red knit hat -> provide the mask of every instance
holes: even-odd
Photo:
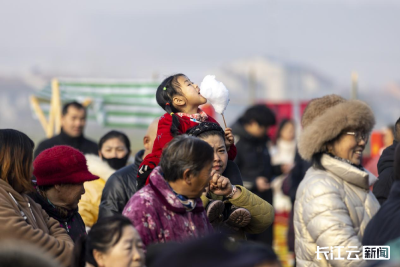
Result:
[[[37,180],[37,185],[40,186],[71,183],[72,184],[77,184],[98,179],[99,177],[91,174],[88,169],[85,156],[79,151],[69,146],[61,145],[63,146],[55,146],[40,153],[34,161],[33,164],[34,169],[33,173]]]

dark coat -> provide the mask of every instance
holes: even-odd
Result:
[[[34,153],[34,157],[36,158],[41,152],[49,148],[51,148],[58,145],[67,145],[79,150],[80,151],[84,154],[93,154],[98,155],[98,145],[94,142],[90,140],[85,138],[83,135],[79,137],[74,138],[69,136],[65,133],[62,130],[60,134],[49,139],[47,139],[41,142],[37,147]]]
[[[373,189],[373,193],[381,205],[386,201],[389,195],[392,185],[394,181],[394,160],[395,150],[398,143],[397,141],[394,141],[392,145],[383,150],[382,154],[378,162],[378,169],[379,179],[374,185]]]
[[[272,178],[281,174],[280,166],[271,166],[271,158],[267,146],[269,139],[267,135],[262,138],[257,138],[249,134],[244,128],[241,122],[239,120],[232,128],[233,134],[238,137],[239,141],[238,139],[236,146],[238,152],[236,157],[234,161],[238,166],[241,172],[242,176],[244,182],[254,183],[257,177],[262,176],[267,177],[271,182]]]
[[[125,206],[134,193],[137,191],[137,186],[136,179],[139,166],[143,160],[144,150],[140,150],[135,156],[135,160],[134,163],[123,168],[115,172],[107,181],[103,190],[101,201],[99,208],[99,219],[117,214],[121,214]]]
[[[45,210],[48,215],[58,221],[60,224],[59,226],[65,229],[70,237],[75,243],[82,235],[86,235],[85,225],[77,209],[69,212],[65,215],[61,215],[61,213],[55,208],[43,197],[39,193],[35,192],[28,195]]]
[[[400,221],[400,181],[395,181],[393,185],[388,198],[377,213],[370,221],[365,230],[364,235],[362,242],[364,246],[368,245],[372,246],[372,245],[376,246],[385,245],[390,241],[396,239],[400,237],[400,229],[399,225]]]

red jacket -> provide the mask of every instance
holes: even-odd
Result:
[[[139,171],[143,165],[148,165],[152,170],[159,164],[163,148],[170,142],[173,138],[170,131],[172,123],[172,116],[166,112],[160,119],[158,125],[158,129],[156,138],[154,142],[152,153],[148,154],[139,167]],[[197,126],[199,123],[186,116],[182,116],[180,119],[180,133],[183,134],[188,130],[193,127]],[[228,160],[234,160],[236,156],[237,152],[235,145],[231,145],[231,146],[228,152]],[[208,115],[208,122],[218,123],[215,119]],[[146,184],[148,184],[148,180],[147,178]]]

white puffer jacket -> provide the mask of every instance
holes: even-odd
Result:
[[[327,155],[323,155],[321,162],[326,171],[318,170],[312,167],[307,172],[297,191],[294,209],[295,247],[297,266],[359,266],[363,264],[362,255],[362,239],[364,231],[369,221],[376,213],[380,206],[375,197],[369,189],[373,179],[373,175]],[[340,250],[340,256],[345,260],[331,260],[331,253],[327,255],[330,260],[326,260],[324,254],[319,254],[320,260],[317,259],[317,247],[329,247],[322,251],[331,251],[331,247],[338,246],[344,246]],[[358,256],[361,260],[347,260],[349,250],[359,250]],[[338,249],[333,249],[333,258],[339,258]],[[356,245],[357,249],[348,247]],[[354,252],[351,257],[355,257]]]

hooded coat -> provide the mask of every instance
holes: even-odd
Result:
[[[59,222],[52,218],[44,211],[40,205],[36,203],[25,194],[20,194],[13,189],[8,183],[0,178],[0,241],[10,239],[14,239],[30,243],[35,246],[40,248],[47,252],[53,257],[65,266],[69,266],[71,262],[73,250],[73,242],[66,232],[64,228],[60,227]],[[27,219],[25,220],[20,211],[22,210]]]
[[[130,198],[122,214],[129,218],[140,235],[145,246],[154,243],[160,243],[172,241],[182,242],[188,239],[202,237],[213,232],[213,228],[209,222],[204,208],[200,198],[196,199],[196,207],[191,211],[187,211],[181,202],[176,196],[161,173],[161,167],[157,167],[151,172],[149,183]]]
[[[99,209],[99,218],[102,218],[114,215],[115,214],[122,214],[122,212],[129,200],[137,190],[137,175],[139,166],[143,160],[144,150],[140,150],[135,156],[134,163],[122,168],[114,173],[107,181],[103,190],[101,201]]]
[[[394,162],[395,150],[398,142],[394,140],[392,145],[384,149],[380,158],[378,162],[378,168],[379,180],[375,183],[373,188],[373,192],[376,197],[381,205],[383,205],[387,199],[391,190],[392,185],[394,181]]]
[[[85,192],[82,196],[80,201],[78,205],[80,214],[82,218],[85,223],[86,227],[91,227],[98,221],[99,207],[103,190],[108,179],[115,171],[115,170],[110,167],[107,162],[104,161],[99,157],[95,155],[85,155],[87,162],[88,169],[92,174],[100,177],[100,179],[84,183]]]

